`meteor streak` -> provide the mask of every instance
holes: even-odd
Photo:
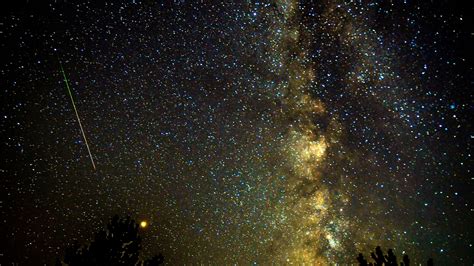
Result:
[[[95,162],[94,161],[88,142],[86,137],[85,132],[82,125],[81,120],[79,116],[78,111],[76,107],[72,93],[70,89],[68,81],[62,65],[60,61],[59,63],[60,63],[61,74],[62,73],[64,80],[67,89],[73,106],[81,132],[85,142],[89,155],[94,170],[96,170]]]

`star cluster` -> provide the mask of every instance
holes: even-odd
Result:
[[[2,51],[1,81],[2,105],[0,115],[2,156],[1,165],[2,260],[31,264],[35,262],[49,263],[75,240],[86,241],[114,214],[129,215],[141,222],[145,256],[161,252],[170,263],[211,263],[306,264],[353,263],[358,252],[367,253],[377,245],[393,248],[397,254],[408,253],[415,263],[432,256],[439,263],[473,264],[473,180],[471,168],[472,59],[467,47],[472,47],[470,7],[409,1],[309,1],[279,0],[275,1],[198,1],[103,3],[90,2],[24,3],[3,12],[0,27]],[[68,77],[97,168],[93,170],[60,70],[60,61]]]

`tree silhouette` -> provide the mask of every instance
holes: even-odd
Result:
[[[406,253],[403,257],[403,263],[401,263],[401,265],[408,266],[410,265],[410,260],[407,254]]]
[[[429,266],[433,266],[434,265],[433,260],[431,257],[428,261],[427,265]]]
[[[368,265],[367,260],[366,261],[362,253],[359,253],[359,257],[358,255],[357,260],[358,261],[360,266],[366,266]]]
[[[397,258],[394,253],[392,249],[387,250],[387,255],[384,255],[384,254],[380,246],[376,246],[375,253],[371,251],[371,257],[374,261],[374,263],[370,262],[367,261],[364,257],[362,253],[359,253],[359,254],[356,258],[359,263],[360,266],[398,266]],[[406,253],[403,257],[402,261],[404,261],[400,263],[400,266],[409,266],[410,264],[410,260],[407,254]],[[433,266],[433,260],[434,259],[430,258],[427,263],[428,266]]]
[[[375,261],[375,265],[377,266],[381,266],[385,264],[387,262],[383,253],[380,246],[377,246],[375,252],[376,253],[372,252],[371,255],[372,259]]]
[[[139,258],[141,247],[141,239],[138,234],[139,226],[131,217],[121,218],[114,216],[108,224],[106,230],[101,230],[95,234],[94,240],[89,245],[81,246],[77,241],[71,246],[66,249],[63,261],[57,260],[55,265],[68,265],[72,266],[79,265],[143,265],[150,266],[159,265],[164,262],[164,257],[160,254],[150,259],[141,262]]]

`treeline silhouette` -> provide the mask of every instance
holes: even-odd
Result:
[[[77,241],[71,246],[66,249],[63,259],[56,258],[56,266],[63,265],[73,266],[80,265],[102,266],[109,265],[113,266],[117,265],[150,266],[160,265],[164,263],[164,258],[161,253],[148,259],[140,260],[141,242],[141,238],[138,233],[139,231],[139,225],[132,219],[128,215],[125,219],[115,215],[107,225],[106,230],[101,230],[95,234],[94,240],[89,245],[80,245]],[[369,263],[361,252],[356,258],[360,266],[410,266],[410,260],[407,254],[403,255],[402,260],[399,265],[395,255],[392,249],[388,249],[386,256],[380,246],[376,246],[375,252],[371,252],[370,258],[374,261]],[[433,266],[433,259],[430,258],[427,263],[428,266]]]
[[[364,257],[362,253],[359,253],[358,257],[356,258],[360,266],[399,266],[397,265],[404,266],[410,266],[410,261],[409,256],[406,254],[403,255],[402,262],[398,263],[397,258],[394,253],[392,249],[388,249],[386,256],[380,246],[376,246],[375,253],[371,251],[371,257],[375,262],[368,262]],[[427,266],[432,266],[434,265],[432,257],[427,262]]]
[[[139,226],[134,220],[129,217],[124,218],[120,218],[116,214],[107,225],[107,230],[101,230],[95,234],[94,240],[88,245],[81,246],[77,241],[70,247],[66,248],[64,257],[61,261],[58,257],[55,265],[67,265],[71,266],[80,265],[136,265],[150,266],[161,265],[164,261],[164,257],[160,254],[146,260],[140,261],[141,239],[138,234]]]

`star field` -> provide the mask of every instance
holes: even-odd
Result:
[[[170,264],[208,263],[325,265],[354,263],[358,252],[367,253],[377,245],[393,249],[397,254],[408,253],[415,264],[432,256],[437,264],[474,264],[474,233],[470,227],[474,222],[474,181],[471,170],[472,54],[472,7],[441,1],[308,1],[280,0],[276,1],[197,1],[100,3],[90,2],[24,3],[1,12],[0,35],[3,54],[0,72],[2,103],[0,110],[1,162],[1,261],[25,264],[51,263],[73,240],[86,241],[115,214],[128,215],[145,223],[141,230],[145,256],[161,252]],[[64,69],[97,167],[94,171],[60,71],[60,61]]]

